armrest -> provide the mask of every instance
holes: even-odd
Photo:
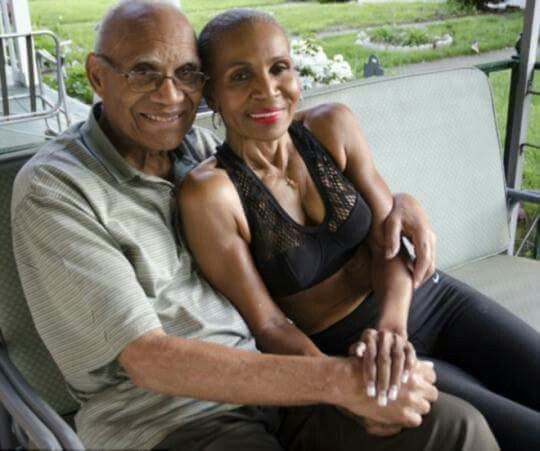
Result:
[[[61,416],[44,401],[41,398],[26,381],[19,371],[8,358],[5,347],[0,347],[0,370],[6,382],[9,383],[11,389],[30,411],[39,418],[39,421],[43,423],[54,436],[60,444],[62,449],[84,450],[84,446],[72,428],[63,420]]]
[[[11,384],[4,374],[0,370],[0,401],[16,423],[21,427],[28,436],[33,444],[39,449],[56,450],[62,450],[61,446],[52,432],[34,413],[21,398]]]
[[[520,201],[533,203],[540,204],[540,191],[530,190],[518,190],[510,188],[507,188],[507,197],[515,202]]]

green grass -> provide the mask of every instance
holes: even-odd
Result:
[[[413,3],[404,5],[397,3],[363,5],[351,4],[319,4],[315,2],[287,2],[283,0],[227,0],[223,1],[211,0],[190,0],[181,2],[195,28],[198,32],[205,23],[219,12],[234,7],[256,7],[273,14],[292,35],[320,32],[329,29],[354,28],[368,26],[409,22],[416,22],[447,18],[464,13],[452,4]],[[75,45],[90,49],[94,38],[93,30],[106,10],[115,3],[115,0],[29,0],[32,21],[35,26],[51,29],[64,39],[72,39]]]
[[[376,51],[377,55],[383,68],[387,69],[406,64],[418,63],[448,57],[475,54],[471,47],[472,40],[477,40],[482,52],[498,49],[514,45],[522,27],[522,14],[518,12],[499,16],[485,15],[459,18],[446,20],[443,24],[431,25],[426,27],[430,35],[441,35],[449,32],[455,40],[451,46],[434,50],[410,52],[392,52]],[[362,78],[363,65],[374,51],[365,49],[355,44],[357,37],[357,33],[325,38],[321,40],[321,44],[329,56],[341,53],[351,65],[357,78]]]
[[[287,8],[277,8],[273,9],[276,19],[293,35],[299,35],[320,32],[326,30],[354,28],[359,28],[369,26],[399,23],[418,22],[448,18],[456,14],[455,10],[444,4],[414,3],[404,5],[400,4],[368,4],[362,5],[346,3],[342,4],[323,4],[304,3],[302,4],[294,4]],[[272,11],[272,9],[265,7],[265,11]]]

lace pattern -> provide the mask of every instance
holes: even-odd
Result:
[[[358,195],[353,185],[339,170],[332,159],[320,144],[302,124],[294,122],[288,130],[314,181],[324,202],[326,210],[325,220],[318,227],[305,227],[297,224],[278,207],[277,201],[261,181],[225,143],[219,147],[216,156],[221,167],[225,169],[238,190],[249,224],[252,237],[252,251],[257,259],[268,260],[293,248],[301,247],[307,233],[335,233],[343,222],[348,218],[357,200]]]

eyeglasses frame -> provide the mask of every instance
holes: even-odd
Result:
[[[125,78],[128,85],[133,92],[148,93],[158,91],[166,79],[171,79],[176,89],[181,89],[188,93],[194,92],[198,89],[193,89],[187,86],[176,77],[165,75],[161,72],[156,70],[151,72],[159,73],[161,77],[159,84],[153,89],[147,91],[145,90],[139,90],[133,89],[133,86],[129,84],[129,79],[132,73],[137,71],[131,70],[126,72],[121,70],[118,64],[117,64],[108,56],[102,53],[93,53],[93,55],[105,62],[107,65],[117,73]],[[211,78],[204,73],[199,71],[192,71],[194,73],[202,76],[201,90],[203,88],[205,83]]]

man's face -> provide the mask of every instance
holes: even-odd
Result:
[[[202,93],[202,89],[191,92],[176,87],[171,79],[165,79],[160,87],[150,92],[134,92],[123,73],[133,71],[142,72],[150,70],[157,71],[167,76],[173,76],[177,71],[190,70],[200,70],[200,64],[197,54],[194,34],[190,24],[170,14],[156,14],[152,16],[121,24],[122,30],[117,30],[113,42],[108,43],[103,54],[116,67],[116,71],[101,58],[94,57],[91,67],[99,65],[100,83],[95,88],[98,95],[102,98],[104,117],[115,144],[121,151],[129,152],[135,149],[152,152],[176,149],[192,125]]]

